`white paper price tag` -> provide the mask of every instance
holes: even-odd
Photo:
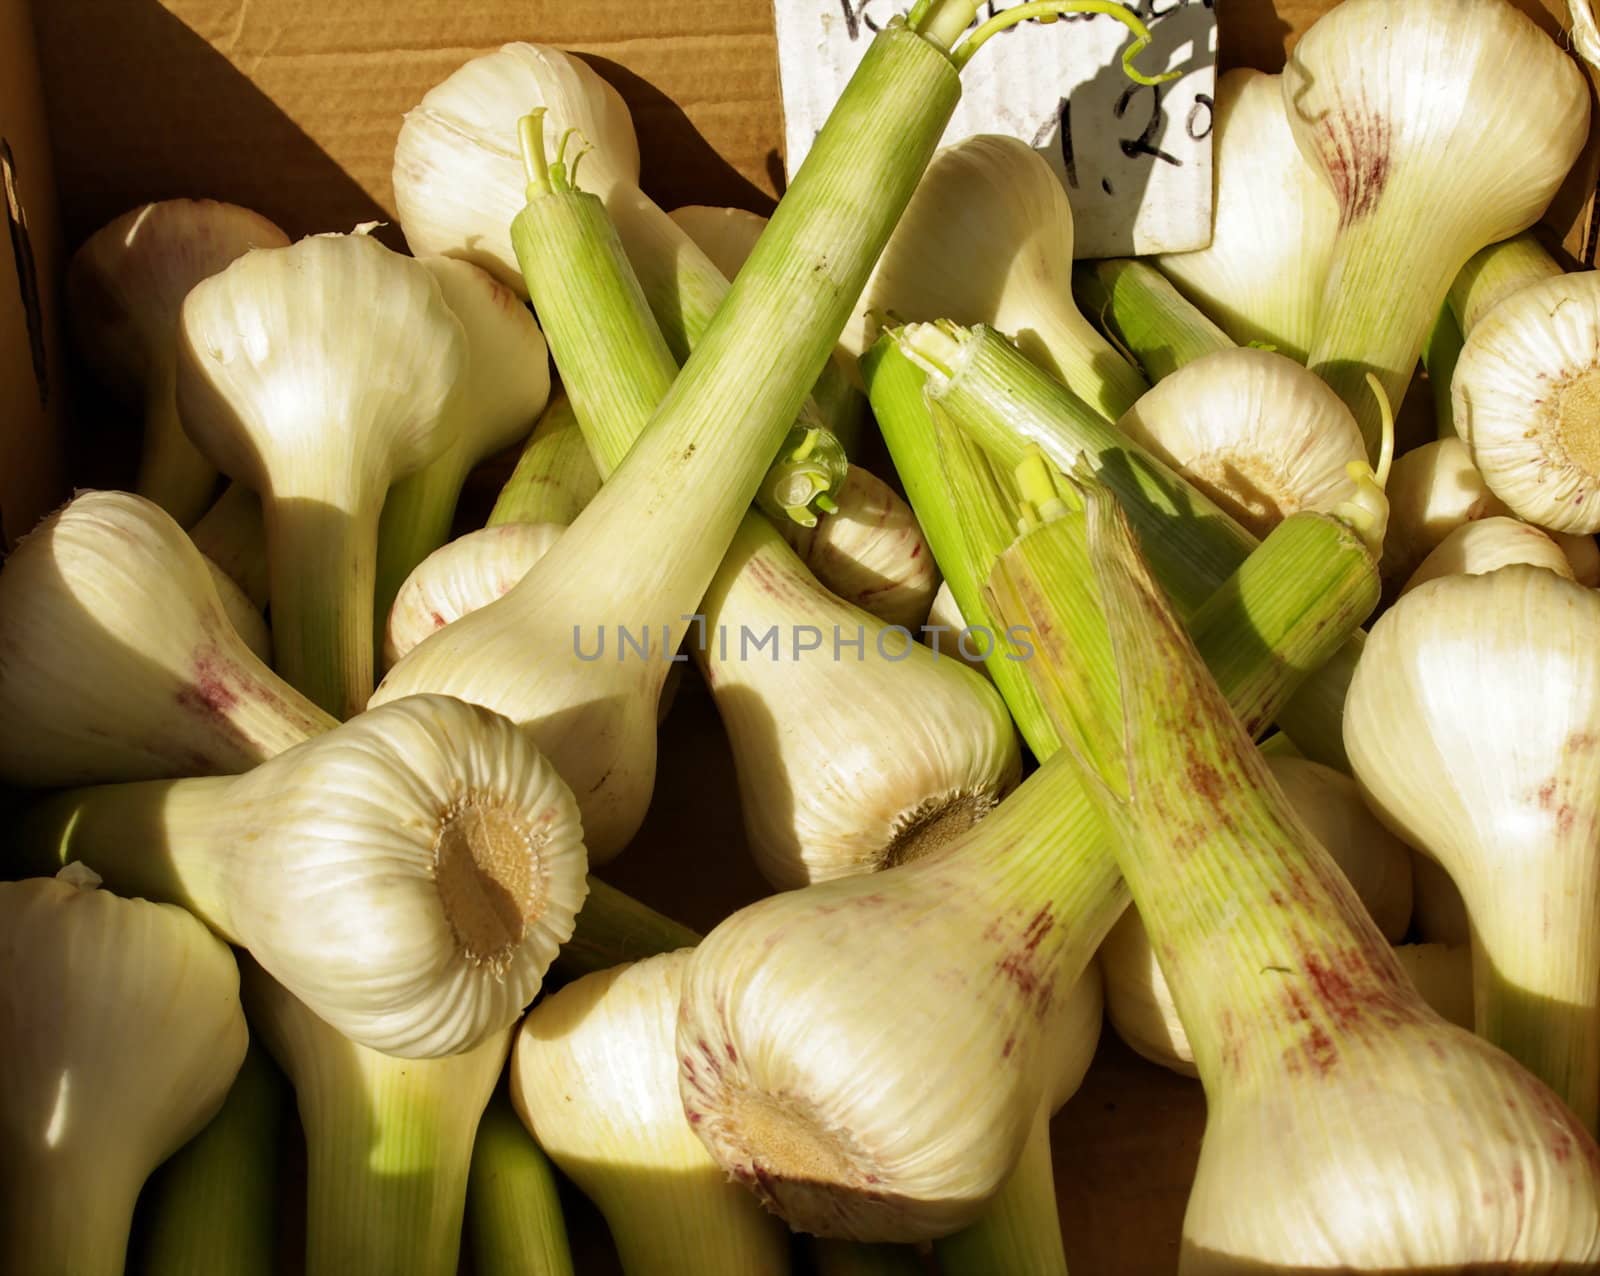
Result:
[[[1152,30],[1152,43],[1136,60],[1143,72],[1182,71],[1182,77],[1153,87],[1134,84],[1121,70],[1121,53],[1129,38],[1127,27],[1104,15],[1072,14],[1046,26],[1031,21],[989,39],[965,70],[963,97],[943,140],[946,145],[977,133],[1000,133],[1026,140],[1048,159],[1066,186],[1074,212],[1077,257],[1106,257],[1200,248],[1209,243],[1212,205],[1211,133],[1217,27],[1211,0],[1140,0],[1131,7]],[[774,0],[786,131],[786,165],[792,177],[876,30],[909,7],[907,0]],[[981,7],[980,22],[1011,5],[990,2]]]

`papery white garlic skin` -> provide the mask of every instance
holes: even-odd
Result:
[[[512,1022],[533,997],[587,894],[581,826],[572,794],[524,733],[496,714],[443,696],[415,696],[375,709],[241,777],[229,794],[229,818],[238,829],[272,829],[273,847],[246,842],[230,850],[222,867],[239,941],[317,1015],[371,1048],[409,1057],[431,1057],[465,1049]]]
[[[1204,355],[1164,378],[1118,419],[1118,429],[1178,470],[1255,534],[1262,537],[1288,514],[1301,510],[1332,511],[1355,494],[1357,486],[1345,467],[1366,458],[1365,446],[1351,413],[1327,384],[1290,358],[1265,350],[1242,347]]]
[[[1600,355],[1600,271],[1554,277],[1518,290],[1490,310],[1467,334],[1451,384],[1454,424],[1489,487],[1517,515],[1546,529],[1585,534],[1600,530]]]
[[[689,205],[670,211],[669,216],[695,243],[727,279],[733,280],[767,224],[767,218],[743,209],[700,205]]]
[[[78,351],[95,373],[127,399],[144,398],[145,421],[138,489],[186,526],[204,510],[216,481],[216,470],[185,435],[178,416],[174,386],[176,341],[180,307],[189,290],[251,248],[281,247],[290,241],[276,225],[250,210],[218,201],[177,199],[140,205],[95,232],[74,254],[67,276],[69,314],[76,331]]]
[[[926,619],[941,577],[913,511],[889,486],[861,466],[851,465],[844,482],[834,498],[838,506],[809,529],[791,521],[780,527],[785,539],[822,583],[835,595],[893,625],[901,625],[915,634]]]
[[[1395,459],[1385,490],[1389,503],[1390,516],[1381,559],[1381,572],[1386,581],[1405,580],[1452,531],[1470,521],[1509,514],[1510,510],[1488,487],[1472,461],[1467,445],[1459,438],[1445,438],[1411,449]]]
[[[362,1046],[339,1033],[247,959],[242,974],[251,1021],[293,1086],[306,1144],[306,1271],[312,1276],[371,1271],[444,1271],[458,1262],[473,1137],[505,1063],[513,1029],[508,1025],[465,1052],[429,1059],[402,1059]]]
[[[0,772],[12,783],[43,787],[241,771],[332,724],[316,707],[288,688],[245,646],[219,599],[211,567],[169,515],[144,498],[121,492],[85,492],[46,519],[13,552],[0,572],[0,715],[10,728],[0,735]]]
[[[540,1146],[604,1213],[626,1272],[692,1275],[716,1271],[787,1272],[788,1240],[781,1222],[764,1212],[753,1195],[729,1180],[694,1133],[679,1097],[675,1035],[681,984],[691,950],[681,950],[588,975],[547,998],[530,1012],[517,1033],[510,1074],[513,1105]]]
[[[581,60],[555,49],[527,43],[512,43],[469,61],[428,92],[406,116],[397,140],[392,174],[398,215],[409,246],[418,256],[445,255],[472,262],[525,298],[527,288],[510,243],[510,225],[524,205],[526,181],[517,131],[519,117],[543,105],[547,154],[554,154],[564,131],[575,128],[591,150],[581,164],[581,188],[604,197],[617,182],[638,183],[639,155],[631,118],[618,92]]]
[[[1071,208],[1061,183],[1044,158],[1019,139],[996,135],[977,135],[940,150],[935,156],[865,288],[839,343],[857,358],[875,342],[886,313],[905,321],[949,320],[963,324],[985,323],[1014,338],[1025,352],[1109,420],[1123,412],[1144,388],[1143,378],[1080,313],[1072,297],[1073,226]]]
[[[1421,585],[1384,614],[1371,631],[1346,699],[1345,740],[1354,771],[1373,810],[1412,845],[1436,859],[1460,889],[1472,926],[1479,1030],[1552,1081],[1585,1120],[1593,1120],[1600,1090],[1600,926],[1592,884],[1600,865],[1600,740],[1593,725],[1600,716],[1600,596],[1546,569],[1518,564],[1483,575],[1446,576]]]
[[[1454,530],[1423,560],[1401,590],[1402,596],[1430,580],[1443,576],[1462,574],[1481,575],[1515,563],[1544,568],[1570,580],[1574,575],[1568,557],[1550,536],[1537,528],[1513,518],[1497,516],[1466,523]]]
[[[1240,345],[1262,342],[1303,363],[1312,342],[1339,209],[1326,185],[1302,158],[1285,114],[1280,76],[1240,67],[1218,76],[1213,111],[1214,212],[1211,244],[1195,252],[1161,254],[1154,259],[1161,270]]]
[[[1014,728],[996,690],[959,661],[939,654],[823,590],[766,522],[751,517],[742,528],[703,602],[708,631],[701,662],[735,753],[741,808],[751,853],[763,875],[779,889],[890,866],[952,839],[985,815],[1020,778],[1020,753]],[[758,650],[747,638],[775,632],[777,649]],[[793,713],[796,704],[829,706],[827,713]]]
[[[387,669],[429,635],[507,593],[548,550],[564,529],[556,525],[512,523],[473,531],[437,549],[413,571],[397,595],[389,617],[384,640],[384,664]]]
[[[204,1126],[218,1110],[244,1057],[248,1034],[240,1003],[237,968],[228,947],[179,907],[116,897],[69,868],[59,878],[0,883],[0,1082],[0,1262],[8,1271],[120,1271],[136,1196],[150,1172]]]

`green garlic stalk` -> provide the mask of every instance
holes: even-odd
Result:
[[[480,1122],[473,1148],[465,1211],[466,1226],[473,1271],[479,1276],[575,1276],[559,1199],[556,1173],[548,1158],[527,1133],[503,1089],[492,1098]]]
[[[521,452],[513,473],[505,483],[486,522],[490,528],[515,523],[568,526],[597,493],[601,480],[566,392],[557,389]]]
[[[1477,250],[1529,227],[1538,219],[1575,160],[1588,132],[1589,88],[1576,65],[1533,21],[1504,0],[1415,0],[1398,10],[1384,0],[1349,0],[1320,17],[1296,45],[1281,79],[1285,108],[1301,152],[1331,188],[1340,213],[1317,332],[1307,362],[1351,407],[1375,460],[1380,439],[1379,412],[1365,381],[1375,373],[1390,404],[1400,404],[1430,328],[1458,272]]]
[[[1078,301],[1119,346],[1135,359],[1153,384],[1200,357],[1233,348],[1237,344],[1198,309],[1186,300],[1158,270],[1141,260],[1109,259],[1082,263],[1073,270],[1072,286]]]

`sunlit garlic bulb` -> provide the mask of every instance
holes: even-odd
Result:
[[[1574,575],[1568,556],[1549,535],[1537,528],[1513,518],[1497,516],[1463,524],[1443,540],[1416,569],[1400,591],[1402,596],[1430,580],[1443,576],[1462,574],[1481,575],[1515,563],[1545,568],[1570,580]]]
[[[1354,495],[1358,487],[1346,467],[1365,460],[1365,447],[1349,410],[1325,383],[1290,358],[1265,350],[1242,347],[1205,355],[1164,378],[1118,419],[1118,429],[1177,469],[1257,536],[1263,536],[1286,515],[1302,509],[1330,512]]]

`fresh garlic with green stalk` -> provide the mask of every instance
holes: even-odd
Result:
[[[767,519],[753,515],[744,521],[702,602],[706,633],[696,651],[735,754],[742,817],[750,851],[766,879],[780,890],[847,874],[873,872],[918,857],[971,829],[1017,783],[1022,765],[1015,732],[1000,694],[960,661],[916,642],[908,630],[886,624],[862,609],[836,598],[812,578]]]
[[[143,401],[143,439],[136,490],[162,507],[182,525],[189,525],[207,508],[217,481],[216,467],[192,444],[180,421],[175,390],[179,311],[189,290],[249,250],[285,246],[289,238],[271,221],[243,207],[209,200],[175,199],[142,205],[118,217],[89,237],[74,255],[67,274],[68,308],[79,353],[94,373],[129,401]]]
[[[0,883],[0,1084],[0,1264],[7,1272],[115,1276],[123,1271],[136,1198],[152,1171],[204,1127],[221,1106],[245,1055],[248,1035],[240,1003],[238,970],[228,948],[178,907],[113,896],[81,865],[71,865],[53,878]]]
[[[1384,0],[1348,0],[1322,15],[1296,44],[1281,79],[1285,110],[1303,156],[1331,186],[1340,220],[1308,365],[1331,384],[1351,409],[1374,459],[1379,447],[1379,415],[1364,378],[1375,373],[1390,404],[1400,404],[1428,333],[1457,273],[1476,251],[1531,226],[1541,215],[1579,154],[1589,128],[1589,86],[1574,62],[1530,19],[1505,0],[1414,0],[1398,9]]]
[[[1147,389],[1143,377],[1080,313],[1072,298],[1073,220],[1065,189],[1046,161],[1028,144],[1010,136],[978,135],[944,149],[936,155],[893,237],[879,260],[841,340],[858,358],[877,340],[883,318],[988,324],[1013,337],[1027,355],[1103,416],[1115,420]]]
[[[1591,534],[1600,529],[1600,354],[1600,271],[1551,277],[1516,290],[1495,305],[1468,330],[1451,384],[1454,425],[1489,487],[1515,514],[1539,526],[1570,533]]]
[[[374,710],[272,758],[240,776],[171,780],[72,790],[43,799],[24,815],[17,845],[51,861],[81,859],[127,890],[180,903],[253,958],[338,1031],[374,1049],[415,1059],[468,1050],[511,1023],[532,998],[588,893],[582,832],[572,795],[524,732],[487,710],[441,696],[415,696]]]
[[[388,1276],[454,1276],[459,1266],[463,1217],[474,1135],[510,1048],[511,1025],[502,1026],[467,1051],[437,1058],[405,1059],[375,1051],[343,1036],[250,961],[242,969],[245,1001],[254,1025],[294,1087],[306,1148],[306,1250],[303,1270],[310,1276],[344,1276],[348,1273],[384,1273]]]
[[[312,236],[290,247],[250,252],[191,291],[183,306],[179,340],[178,395],[186,427],[210,460],[261,495],[268,542],[274,640],[279,668],[289,682],[336,717],[358,713],[373,689],[373,595],[381,511],[390,484],[437,458],[448,446],[458,388],[468,363],[464,332],[428,268],[358,234]]]
[[[1500,1050],[1439,1018],[1418,995],[1342,873],[1295,814],[1154,583],[1113,500],[1098,486],[1085,489],[1088,570],[1058,604],[1081,622],[1080,642],[1107,642],[1115,664],[1111,679],[1065,660],[1033,665],[1029,672],[1051,688],[1095,804],[1114,828],[1117,859],[1163,963],[1207,1095],[1207,1124],[1185,1217],[1178,1269],[1185,1273],[1392,1271],[1588,1270],[1600,1262],[1600,1146],[1548,1088]],[[1361,667],[1386,667],[1379,643],[1376,630]],[[1351,710],[1359,715],[1360,687],[1351,687]],[[1392,711],[1383,730],[1396,738]]]
[[[790,521],[780,527],[787,541],[810,570],[833,594],[890,624],[916,632],[927,618],[939,583],[939,571],[911,508],[887,484],[860,466],[852,465],[834,500],[837,507],[810,529]]]
[[[1519,1059],[1561,1095],[1592,1131],[1600,1108],[1600,892],[1600,740],[1593,725],[1600,710],[1600,595],[1542,568],[1515,564],[1486,575],[1440,577],[1412,591],[1375,623],[1350,689],[1344,732],[1355,775],[1375,812],[1411,844],[1440,862],[1463,895],[1471,925],[1478,1032]]]
[[[211,567],[169,515],[145,498],[118,492],[86,492],[50,516],[19,544],[0,570],[0,715],[9,727],[0,736],[0,775],[13,784],[41,787],[241,771],[331,724],[317,707],[285,685],[246,647],[219,598]]]
[[[473,1146],[466,1205],[465,1229],[476,1276],[575,1276],[556,1172],[549,1159],[527,1133],[504,1088],[498,1089],[481,1118]]]
[[[1052,1060],[1055,1074],[1031,1128],[1016,1167],[977,1223],[932,1243],[941,1276],[991,1276],[999,1272],[1024,1272],[1032,1276],[1066,1276],[1067,1268],[1058,1213],[1050,1139],[1050,1120],[1078,1090],[1093,1060],[1102,1029],[1104,1006],[1102,978],[1098,967],[1091,963],[1066,994],[1067,1007],[1057,1026],[1057,1038],[1047,1047],[1046,1058]]]
[[[446,257],[427,257],[421,262],[436,278],[446,305],[461,323],[466,343],[466,364],[461,385],[452,401],[450,440],[444,451],[421,469],[393,485],[384,500],[376,570],[375,605],[377,620],[381,625],[405,579],[420,562],[447,541],[463,484],[474,465],[527,436],[550,400],[549,352],[536,322],[516,294],[487,273],[469,263]]]
[[[1365,808],[1355,781],[1331,768],[1295,757],[1268,756],[1266,765],[1297,815],[1345,875],[1381,933],[1392,943],[1398,943],[1407,931],[1412,911],[1411,852]],[[1194,1056],[1148,934],[1136,910],[1130,909],[1111,931],[1100,951],[1100,964],[1105,976],[1107,1013],[1120,1037],[1143,1057],[1175,1071],[1195,1077]]]
[[[727,919],[702,942],[690,962],[679,1019],[680,1091],[712,1155],[802,1231],[867,1240],[913,1240],[941,1236],[974,1222],[1013,1171],[1053,1080],[1046,1063],[1062,988],[1077,980],[1127,901],[1104,836],[1065,756],[1050,758],[974,829],[917,860],[874,874],[822,882],[758,902]],[[1303,669],[1327,657],[1370,609],[1377,592],[1370,552],[1333,519],[1305,514],[1286,520],[1257,552],[1256,568],[1217,595],[1225,606],[1200,612],[1195,625],[1253,723],[1269,722]],[[1058,616],[1042,643],[1065,629]],[[885,1019],[886,995],[897,1013]]]
[[[565,138],[581,138],[583,186],[603,201],[675,358],[682,361],[705,335],[731,285],[694,241],[639,188],[639,152],[631,118],[621,97],[591,67],[573,55],[551,47],[517,42],[468,61],[430,91],[407,115],[396,142],[393,179],[400,221],[413,252],[469,259],[524,296],[525,286],[509,230],[523,206],[525,184],[518,121],[530,112],[543,112],[543,139],[552,155],[565,155]],[[830,405],[828,418],[803,397],[791,419],[792,429],[773,445],[758,500],[769,513],[811,522],[842,478],[844,451],[854,428],[857,404],[832,360],[822,361],[818,395]],[[793,456],[809,447],[811,458]]]
[[[387,670],[432,634],[509,592],[558,539],[564,528],[550,523],[507,523],[471,532],[436,549],[412,571],[396,595],[384,631],[383,666]]]
[[[1428,555],[1407,580],[1400,592],[1401,597],[1427,582],[1440,577],[1461,574],[1482,575],[1515,563],[1544,568],[1570,580],[1575,577],[1568,557],[1549,535],[1537,528],[1510,517],[1496,516],[1466,523],[1454,530]]]
[[[560,1169],[599,1207],[607,1222],[627,1276],[695,1276],[711,1272],[783,1274],[789,1270],[788,1238],[780,1222],[763,1211],[755,1197],[728,1179],[693,1132],[678,1093],[675,1030],[683,973],[692,949],[653,957],[582,978],[542,1001],[527,1015],[516,1035],[511,1067],[511,1100],[529,1131]]]
[[[1288,123],[1280,76],[1238,66],[1218,76],[1212,110],[1213,190],[1212,238],[1208,247],[1195,251],[1157,255],[1154,264],[1241,345],[1263,344],[1303,364],[1313,341],[1338,218],[1338,209],[1325,184],[1302,158]]]
[[[688,205],[671,211],[668,215],[697,246],[726,278],[733,280],[767,225],[768,219],[758,214],[738,208],[697,205]]]
[[[1296,509],[1334,511],[1358,493],[1366,465],[1365,443],[1347,408],[1326,384],[1292,359],[1266,350],[1241,347],[1205,355],[1163,378],[1118,419],[1117,430],[1178,471],[1258,538]]]

